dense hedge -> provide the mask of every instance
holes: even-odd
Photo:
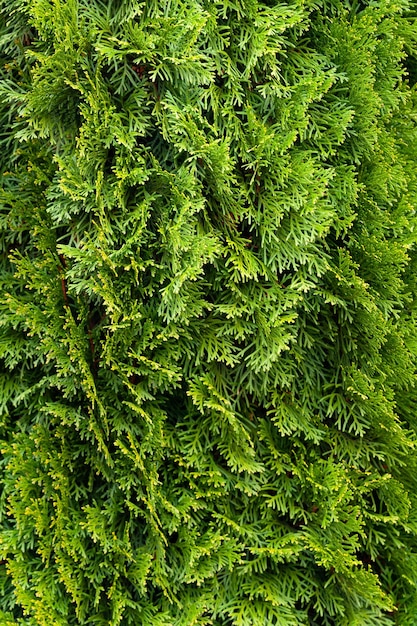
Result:
[[[0,209],[0,428],[1,448],[0,545],[0,622],[9,626],[129,626],[376,626],[417,624],[416,207],[417,203],[416,56],[417,27],[407,0],[294,0],[278,3],[272,0],[1,0]]]

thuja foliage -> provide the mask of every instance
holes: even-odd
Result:
[[[271,0],[1,0],[0,206],[1,360],[0,622],[8,626],[193,626],[373,626],[417,624],[416,200],[416,10],[407,0],[293,0],[278,3]]]

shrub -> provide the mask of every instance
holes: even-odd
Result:
[[[417,613],[416,264],[416,31],[411,4],[405,0],[344,1],[338,0],[199,0],[2,0],[0,140],[1,333],[0,428],[2,459],[0,514],[0,600],[2,623],[36,626],[193,626],[353,626],[414,625]]]

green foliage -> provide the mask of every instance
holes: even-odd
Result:
[[[1,0],[0,203],[0,450],[0,618],[6,626],[204,626],[413,626],[417,612],[416,230],[416,6],[406,0],[292,0],[284,4],[266,0],[149,0]]]

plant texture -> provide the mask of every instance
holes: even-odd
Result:
[[[417,458],[416,325],[417,91],[415,3],[404,0],[164,0],[0,0],[0,362],[0,623],[10,626],[414,626],[417,619]]]

